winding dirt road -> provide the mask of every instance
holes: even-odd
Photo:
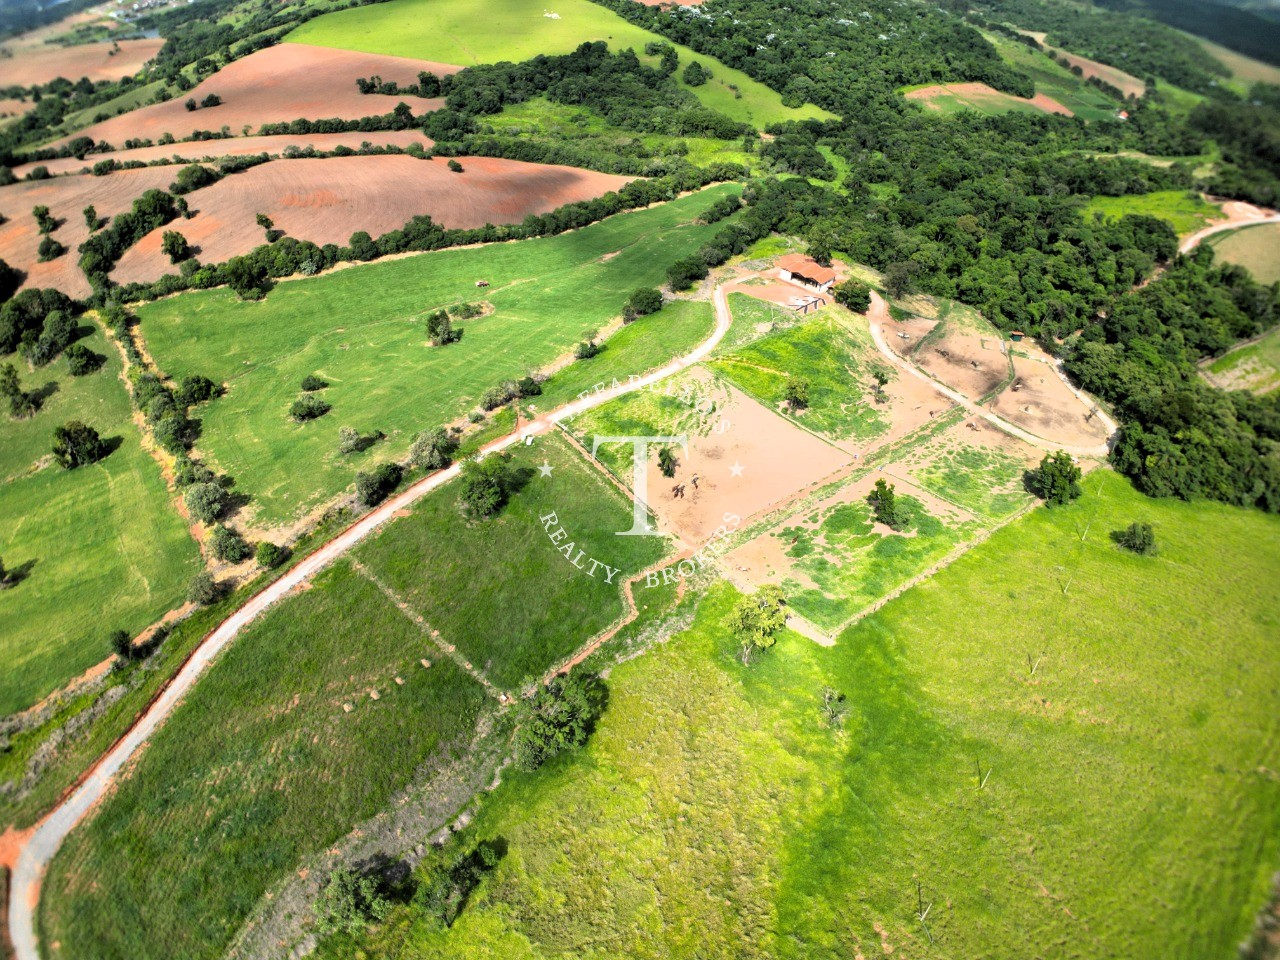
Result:
[[[1210,236],[1248,226],[1267,223],[1280,223],[1280,215],[1272,210],[1262,208],[1240,201],[1227,201],[1222,208],[1228,219],[1206,227],[1192,234],[1182,241],[1179,247],[1179,253],[1187,253]]]
[[[19,852],[10,882],[9,931],[17,960],[41,960],[35,922],[41,882],[50,861],[73,828],[109,789],[113,779],[168,717],[214,659],[253,620],[317,574],[404,509],[460,475],[459,463],[425,478],[368,513],[235,611],[203,640],[135,725],[99,760],[73,792],[39,823]],[[632,391],[644,389],[704,359],[722,341],[732,322],[723,284],[713,291],[716,325],[710,337],[691,352],[646,375],[593,392],[527,423],[521,429],[482,448],[480,457],[499,451],[549,431],[554,425]]]

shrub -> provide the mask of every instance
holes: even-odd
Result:
[[[210,546],[215,556],[220,560],[231,563],[239,563],[249,558],[253,553],[252,549],[239,533],[219,523],[214,529],[210,542]]]
[[[432,431],[420,434],[414,441],[410,451],[410,461],[414,466],[424,470],[439,470],[449,466],[458,447],[458,441],[442,428],[438,428]]]
[[[456,173],[462,173],[464,168],[456,159],[450,159],[447,165],[449,170]]]
[[[192,375],[184,378],[181,382],[176,394],[176,401],[183,406],[192,406],[210,400],[218,394],[220,388],[212,380],[201,375]]]
[[[58,241],[48,236],[44,236],[41,240],[37,247],[38,258],[40,262],[48,262],[57,258],[66,252],[66,248]]]
[[[69,373],[75,377],[87,375],[97,370],[105,363],[106,357],[88,349],[81,344],[71,344],[63,353],[67,360]]]
[[[52,452],[58,463],[66,469],[71,469],[96,462],[106,455],[108,448],[95,429],[79,421],[70,421],[55,430]]]
[[[480,400],[481,407],[486,411],[491,411],[509,402],[517,396],[517,389],[515,384],[511,382],[505,382],[484,392]]]
[[[532,377],[524,377],[516,383],[518,397],[525,398],[542,395],[542,389],[540,384]]]
[[[359,472],[356,477],[356,491],[358,503],[366,507],[372,507],[384,500],[399,484],[402,478],[402,469],[398,464],[388,463],[380,466],[371,472]]]
[[[300,423],[309,421],[322,416],[332,409],[331,405],[318,397],[309,394],[295,401],[290,408],[290,415],[292,419]]]
[[[228,505],[228,496],[223,487],[215,482],[198,482],[189,486],[184,493],[184,501],[192,517],[203,523],[211,524],[219,518]]]
[[[1153,528],[1151,524],[1143,522],[1134,522],[1122,531],[1117,531],[1111,535],[1116,543],[1122,547],[1135,553],[1146,556],[1153,555],[1156,551],[1156,542]]]
[[[361,876],[348,869],[338,868],[333,871],[315,903],[316,932],[322,937],[338,934],[358,934],[371,922],[382,920],[391,909],[391,902],[381,895],[375,877]]]
[[[866,312],[871,306],[871,291],[869,286],[859,281],[851,279],[836,286],[833,292],[835,301],[856,312]]]
[[[290,552],[288,548],[267,541],[263,541],[257,546],[256,559],[259,564],[265,568],[272,569],[280,565],[288,559]]]
[[[216,602],[221,594],[220,586],[207,571],[201,571],[194,576],[190,582],[187,594],[188,601],[203,606],[207,606]]]
[[[301,390],[308,392],[312,392],[327,388],[330,384],[315,375],[307,375],[301,383]]]
[[[575,359],[580,360],[590,359],[598,355],[603,350],[602,346],[593,340],[588,340],[580,342],[575,348],[574,353]]]

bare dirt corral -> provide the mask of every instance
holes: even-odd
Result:
[[[894,352],[902,357],[909,357],[916,351],[920,343],[937,324],[935,320],[917,316],[909,317],[903,320],[895,320],[886,315],[881,321],[886,341]]]
[[[154,280],[174,269],[159,250],[164,230],[178,230],[198,249],[197,257],[204,263],[217,263],[265,243],[264,231],[255,222],[256,213],[265,213],[289,236],[318,243],[347,243],[353,232],[363,230],[374,236],[403,226],[414,215],[425,214],[449,228],[469,228],[491,223],[518,223],[530,214],[550,211],[564,204],[594,198],[628,183],[628,178],[572,168],[490,158],[462,157],[463,173],[450,172],[444,159],[424,160],[402,155],[276,160],[228,177],[186,198],[197,215],[151,232],[121,258],[112,277],[121,283]]]
[[[98,162],[109,159],[124,163],[130,161],[150,162],[178,158],[183,162],[213,162],[227,157],[263,154],[278,156],[291,146],[301,150],[309,146],[326,153],[341,145],[356,149],[366,142],[374,146],[396,146],[406,148],[415,142],[425,149],[433,146],[433,141],[417,130],[354,132],[299,135],[277,135],[258,137],[238,137],[221,140],[185,142],[89,155],[83,160],[72,157],[22,165],[14,168],[15,177],[24,177],[33,167],[44,166],[53,175],[87,172]]]
[[[730,513],[745,520],[833,474],[851,461],[849,455],[806,433],[731,386],[714,387],[720,424],[724,425],[723,433],[713,429],[706,437],[690,436],[688,452],[676,452],[679,465],[675,478],[664,478],[654,459],[649,462],[648,499],[662,529],[675,532],[690,545],[706,544]],[[685,484],[684,498],[676,498],[671,491],[675,484]],[[694,475],[700,477],[696,489],[691,481]]]
[[[218,131],[225,126],[233,136],[256,132],[262,124],[301,119],[358,118],[389,113],[403,100],[419,115],[443,106],[442,100],[360,93],[356,85],[357,78],[375,75],[404,85],[416,83],[420,70],[443,75],[462,68],[433,62],[287,43],[269,47],[229,64],[185,95],[164,103],[148,106],[93,125],[71,136],[86,136],[121,148],[127,139],[160,139],[166,132],[181,140],[198,130]],[[184,103],[189,97],[201,102],[210,93],[223,99],[220,106],[187,111]]]
[[[1029,99],[1020,98],[998,91],[986,84],[972,82],[968,83],[939,84],[914,90],[905,94],[906,99],[922,103],[926,108],[939,111],[943,109],[938,100],[956,100],[959,104],[981,111],[1013,105],[1030,106],[1046,113],[1055,113],[1070,117],[1074,115],[1071,110],[1045,94],[1037,94]]]
[[[1078,399],[1050,365],[1015,356],[1013,360],[1017,380],[999,395],[991,406],[992,411],[1039,437],[1074,447],[1082,447],[1104,442],[1109,432],[1102,420],[1096,416],[1089,417],[1090,409]]]
[[[920,346],[913,356],[913,360],[924,370],[943,383],[973,400],[977,400],[991,392],[1008,377],[1008,362],[1001,350],[1001,341],[995,333],[985,336],[963,329],[958,324],[948,323],[946,329]]]
[[[116,80],[136,74],[146,62],[153,58],[166,41],[160,38],[119,41],[117,51],[110,41],[72,46],[49,45],[15,50],[13,56],[0,58],[0,87],[45,84],[59,77],[74,81],[87,76],[91,81]]]
[[[176,171],[170,166],[117,172],[107,177],[78,176],[21,182],[0,188],[0,211],[8,220],[0,226],[0,259],[28,273],[24,286],[59,289],[71,296],[81,297],[89,294],[91,288],[78,266],[77,248],[89,235],[83,214],[84,208],[92,204],[100,218],[110,217],[129,209],[136,198],[151,188],[166,189]],[[63,255],[47,263],[38,263],[37,247],[41,239],[31,211],[36,204],[49,207],[51,215],[61,223],[50,235],[68,249]]]

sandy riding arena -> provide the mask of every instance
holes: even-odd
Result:
[[[954,83],[934,85],[905,93],[906,99],[920,103],[928,109],[941,112],[945,103],[982,112],[1004,109],[1023,109],[1030,108],[1047,113],[1055,113],[1070,117],[1074,115],[1071,110],[1047,95],[1037,94],[1028,100],[1000,92],[984,83]]]
[[[178,230],[198,249],[196,256],[202,263],[218,263],[265,243],[264,230],[256,224],[256,214],[265,213],[289,236],[319,243],[346,244],[354,232],[364,230],[374,237],[402,226],[414,215],[425,214],[449,228],[473,228],[489,223],[518,223],[530,214],[550,211],[567,203],[594,198],[624,185],[629,179],[579,169],[490,158],[462,157],[463,173],[450,172],[443,157],[432,160],[392,155],[273,161],[231,176],[186,197],[196,216],[153,231],[122,257],[112,277],[119,282],[150,281],[175,270],[159,249],[164,230]]]
[[[119,41],[115,46],[110,41],[65,47],[57,45],[15,50],[13,56],[0,58],[0,86],[29,86],[47,83],[59,77],[74,81],[86,77],[95,82],[106,80],[114,81],[137,73],[147,61],[151,60],[165,43],[162,38]]]
[[[288,43],[262,49],[223,68],[186,94],[164,103],[150,106],[93,125],[76,133],[121,149],[127,139],[159,140],[166,132],[181,141],[197,130],[218,131],[225,127],[236,136],[257,132],[262,124],[301,119],[358,118],[389,113],[403,100],[417,115],[439,108],[444,101],[360,93],[356,85],[357,78],[375,75],[402,84],[415,84],[420,70],[443,75],[461,68],[430,62]],[[185,103],[189,97],[201,102],[208,94],[215,94],[223,100],[220,106],[187,111]]]

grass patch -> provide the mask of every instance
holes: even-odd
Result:
[[[893,377],[894,369],[880,359],[868,332],[841,323],[830,308],[811,320],[763,338],[736,351],[708,362],[708,366],[769,407],[813,432],[835,440],[867,440],[883,434],[888,427],[888,421],[872,400],[872,370],[882,370]],[[786,385],[793,379],[808,381],[810,405],[797,415],[784,405]],[[736,312],[742,302],[751,300],[744,295],[733,295],[731,307]]]
[[[361,945],[372,956],[451,958],[560,956],[842,958],[858,955],[1023,958],[1057,942],[1063,957],[1199,958],[1231,955],[1264,901],[1280,848],[1280,752],[1274,694],[1280,669],[1271,653],[1278,624],[1272,587],[1280,573],[1280,519],[1216,504],[1147,500],[1108,471],[1089,477],[1086,496],[1068,509],[1037,510],[826,647],[790,635],[745,671],[735,663],[722,624],[734,594],[721,584],[703,600],[696,623],[654,652],[612,671],[610,705],[589,747],[531,776],[512,776],[486,801],[476,821],[477,837],[505,839],[508,853],[451,931],[434,930],[406,908]],[[1152,560],[1118,550],[1106,535],[1136,519],[1154,522],[1162,554]],[[845,695],[849,713],[841,730],[828,729],[818,710],[825,685]],[[916,879],[923,885],[933,947],[916,918]],[[991,774],[983,791],[975,783],[974,761]],[[1027,653],[1044,657],[1028,677]]]
[[[1120,109],[1119,104],[1097,88],[1087,83],[1059,64],[1043,51],[1033,49],[1025,44],[1003,36],[984,32],[983,36],[991,43],[1006,62],[1032,79],[1037,93],[1043,93],[1069,109],[1077,116],[1087,121],[1113,119]]]
[[[288,35],[288,41],[464,65],[527,60],[538,55],[568,54],[585,42],[605,40],[614,51],[630,48],[643,57],[646,43],[667,41],[586,0],[561,0],[552,9],[535,0],[393,0],[387,3],[328,14],[302,25]],[[693,92],[705,106],[758,128],[792,120],[833,118],[828,112],[809,104],[793,109],[782,106],[781,95],[743,73],[677,44],[681,67],[677,74],[679,85]],[[702,86],[688,87],[679,76],[684,66],[695,59],[712,70],[713,78]]]
[[[1255,342],[1235,349],[1215,360],[1204,370],[1207,379],[1224,389],[1245,389],[1264,395],[1280,389],[1280,327],[1276,327]]]
[[[908,463],[923,463],[912,472],[916,482],[925,489],[976,514],[993,519],[1003,518],[1026,504],[1031,497],[1022,489],[1021,481],[1025,468],[1022,460],[1001,451],[962,444],[939,447],[927,445],[908,452],[905,458]]]
[[[314,588],[284,602],[255,623],[227,650],[148,745],[133,770],[89,822],[73,832],[53,862],[40,916],[44,943],[60,942],[59,956],[217,958],[267,886],[308,854],[320,850],[381,809],[423,764],[445,761],[466,745],[485,697],[478,683],[437,653],[421,632],[369,582],[343,563],[320,574]],[[425,655],[434,661],[429,671],[416,662]]]
[[[620,589],[623,580],[660,559],[667,547],[663,538],[616,536],[631,526],[631,503],[559,436],[552,434],[520,449],[514,465],[524,476],[524,485],[498,517],[487,521],[468,521],[460,509],[456,483],[425,499],[405,518],[356,551],[357,558],[501,688],[511,690],[541,675],[619,617],[623,611]],[[555,512],[568,537],[553,545],[541,518]],[[559,550],[571,542],[586,555],[575,565]],[[590,575],[590,557],[617,570],[610,584],[603,568]],[[538,468],[546,463],[553,475],[544,478]]]
[[[228,384],[228,392],[206,412],[200,447],[255,500],[249,508],[257,525],[270,526],[293,520],[348,487],[356,472],[381,459],[403,456],[414,433],[458,418],[476,405],[484,390],[555,361],[573,348],[586,328],[603,328],[637,287],[661,285],[668,263],[694,252],[724,226],[692,223],[715,200],[739,188],[723,185],[652,208],[622,215],[555,237],[425,254],[337,271],[320,277],[281,284],[261,303],[243,303],[227,290],[190,293],[139,308],[142,331],[160,366],[176,378],[197,372]],[[461,324],[462,341],[439,349],[428,345],[423,319],[437,307],[478,300],[478,294],[495,306],[493,314]],[[291,421],[287,412],[303,377],[314,372],[330,383],[324,399],[333,405],[331,414],[304,425]],[[345,424],[367,434],[381,429],[389,439],[360,454],[340,455],[337,430]],[[483,278],[492,286],[478,292],[474,281]]]
[[[1204,201],[1198,194],[1174,190],[1119,197],[1092,197],[1082,210],[1085,217],[1098,213],[1107,218],[1119,218],[1128,214],[1155,216],[1168,221],[1181,237],[1194,232],[1213,220],[1221,217],[1221,211],[1218,206]]]
[[[1280,223],[1265,223],[1227,232],[1210,237],[1207,242],[1214,248],[1217,259],[1245,267],[1259,283],[1270,284],[1280,281]]]
[[[170,494],[154,461],[140,446],[117,350],[97,331],[80,342],[108,359],[99,371],[83,377],[70,377],[64,357],[33,373],[19,362],[24,389],[50,389],[38,414],[20,421],[0,412],[0,552],[7,569],[25,571],[23,579],[0,596],[0,716],[25,708],[108,656],[109,631],[119,628],[136,633],[182,601],[188,581],[198,568],[198,549],[170,501]],[[120,446],[98,464],[66,472],[50,458],[53,430],[72,419],[83,420]]]

